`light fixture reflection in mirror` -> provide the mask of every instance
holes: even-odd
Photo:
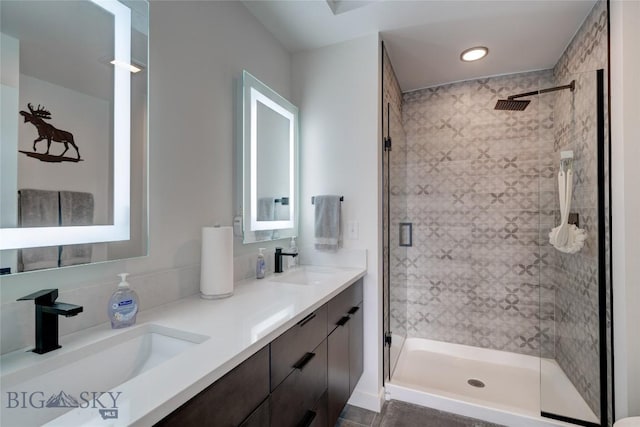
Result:
[[[0,250],[62,245],[121,241],[130,239],[130,104],[131,70],[127,67],[113,66],[114,87],[113,110],[113,225],[40,227],[6,228],[0,229]],[[114,62],[131,64],[131,10],[120,2],[109,0],[89,0],[114,16]]]
[[[284,220],[258,220],[258,135],[259,131],[258,124],[258,102],[269,108],[283,117],[288,121],[288,175],[290,178],[294,176],[294,172],[295,134],[295,118],[293,114],[258,91],[253,87],[250,88],[251,108],[251,168],[250,172],[251,178],[251,230],[255,231],[292,228],[294,224],[292,215],[289,212],[288,219]],[[296,200],[294,190],[294,179],[289,179],[289,186],[288,190],[289,206],[294,206]],[[284,164],[287,164],[285,159]]]

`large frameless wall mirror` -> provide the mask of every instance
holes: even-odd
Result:
[[[46,269],[142,256],[147,254],[147,192],[148,4],[147,0],[3,1],[0,5],[1,69],[1,100],[0,191],[2,199],[0,214],[0,266],[2,274]]]
[[[243,243],[249,243],[281,239],[296,236],[297,228],[298,108],[247,72],[243,70],[242,83],[242,163],[242,203]]]

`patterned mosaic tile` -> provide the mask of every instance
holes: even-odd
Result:
[[[404,129],[407,137],[407,164],[398,166],[406,172],[406,187],[391,187],[407,206],[404,213],[414,228],[414,246],[406,249],[406,256],[394,256],[394,264],[406,271],[407,332],[413,336],[538,355],[543,341],[545,351],[552,351],[554,310],[553,288],[539,286],[540,267],[547,260],[539,254],[540,203],[551,203],[555,195],[553,185],[540,186],[541,178],[550,174],[553,145],[552,102],[534,100],[525,114],[493,110],[497,98],[532,90],[550,82],[553,78],[551,70],[452,84],[404,94],[402,109]],[[547,160],[541,160],[539,145],[549,149]],[[545,212],[544,221],[551,226],[554,218],[553,212]],[[540,292],[546,294],[540,311]]]

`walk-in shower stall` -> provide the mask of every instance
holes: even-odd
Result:
[[[384,46],[382,50],[384,257],[384,373],[386,396],[513,426],[553,425],[558,421],[589,426],[610,426],[612,417],[610,294],[607,62],[607,2],[598,3],[552,69],[482,78],[402,93]]]

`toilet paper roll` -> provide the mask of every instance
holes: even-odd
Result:
[[[201,265],[200,294],[202,298],[209,299],[214,299],[227,297],[233,295],[233,231],[232,227],[203,227],[202,232],[202,248]]]

